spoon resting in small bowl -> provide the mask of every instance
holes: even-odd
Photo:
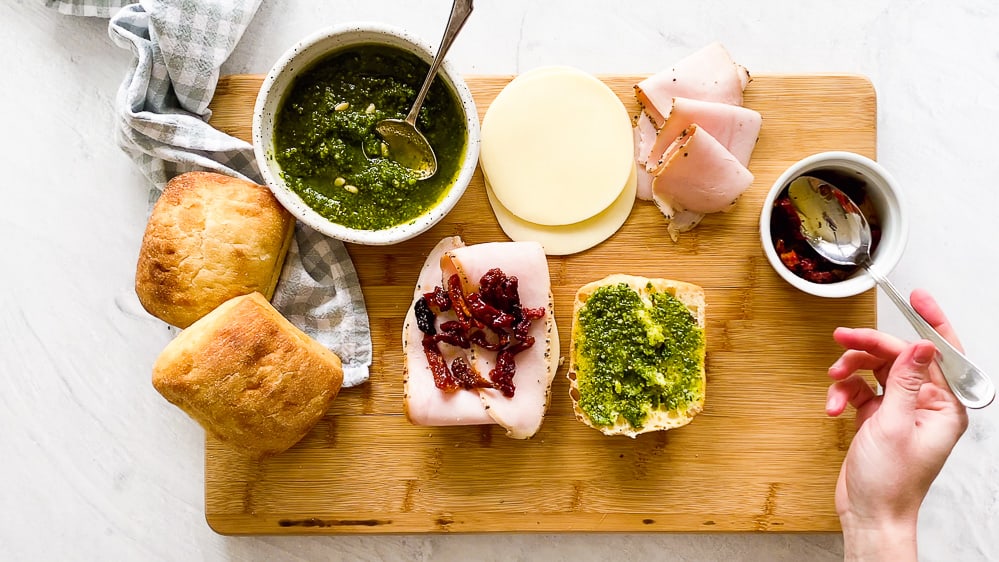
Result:
[[[415,173],[418,180],[425,180],[435,175],[438,167],[436,155],[428,140],[416,127],[416,120],[424,100],[437,73],[438,69],[453,41],[473,10],[473,0],[454,0],[446,29],[423,84],[406,118],[402,119],[385,119],[376,124],[375,129],[387,146],[392,159]]]
[[[886,277],[873,267],[870,251],[871,243],[871,230],[866,218],[857,205],[842,191],[825,181],[811,176],[800,176],[788,186],[788,195],[801,221],[801,234],[819,255],[833,263],[863,267],[899,309],[920,336],[932,342],[938,349],[938,362],[948,384],[961,403],[972,409],[983,408],[991,403],[995,396],[995,388],[991,379],[958,350],[935,331],[911,306]]]

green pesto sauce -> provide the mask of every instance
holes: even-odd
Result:
[[[682,302],[667,293],[653,293],[651,307],[625,283],[598,288],[580,310],[575,336],[577,344],[578,384],[581,397],[578,404],[597,426],[615,425],[620,415],[635,428],[643,428],[650,412],[684,410],[703,393],[702,369],[705,345],[703,330],[697,326],[696,320]]]
[[[435,80],[418,115],[417,127],[428,139],[438,158],[438,172],[430,179],[417,181],[413,172],[394,161],[374,129],[377,122],[387,118],[405,118],[430,66],[414,55],[391,47],[366,45],[335,53],[317,62],[297,78],[276,115],[274,141],[275,156],[285,181],[311,208],[332,221],[352,228],[374,230],[385,229],[414,220],[445,196],[461,168],[467,133],[460,102],[441,77]]]

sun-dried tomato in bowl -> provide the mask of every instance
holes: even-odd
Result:
[[[774,247],[783,265],[797,276],[814,283],[826,284],[841,281],[851,276],[858,268],[854,266],[844,266],[833,263],[818,255],[801,233],[800,228],[801,222],[785,189],[775,200],[771,220],[771,233]],[[820,178],[836,186],[846,193],[861,209],[870,224],[872,238],[871,253],[876,249],[881,237],[880,223],[874,208],[867,196],[863,183],[839,174],[818,171],[809,174]]]

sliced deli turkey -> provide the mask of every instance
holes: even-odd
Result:
[[[681,60],[673,66],[646,79],[635,86],[636,96],[643,108],[635,122],[635,160],[646,171],[639,179],[638,198],[653,200],[667,219],[667,229],[672,239],[697,225],[705,214],[727,210],[752,183],[754,178],[748,167],[762,124],[762,117],[758,112],[741,106],[744,89],[751,79],[745,68],[735,63],[721,44],[713,43]]]
[[[656,135],[647,157],[646,164],[649,172],[656,173],[660,167],[664,165],[663,156],[691,124],[696,124],[720,143],[744,166],[748,166],[762,123],[761,115],[755,111],[741,106],[684,98],[673,98],[671,109],[665,123]]]
[[[743,100],[743,92],[751,79],[747,70],[733,61],[725,48],[719,43],[715,42],[682,59],[672,67],[651,76],[635,86],[636,96],[657,127],[661,127],[664,123],[674,96],[737,105],[741,105]]]
[[[702,128],[695,124],[688,127],[670,147],[663,156],[663,163],[652,184],[653,200],[662,208],[668,205],[702,214],[724,211],[734,204],[736,200],[753,182],[753,176],[721,143]],[[664,209],[664,213],[671,216],[673,209]]]
[[[428,426],[498,424],[506,428],[508,437],[524,439],[533,436],[541,426],[550,399],[550,386],[559,362],[559,347],[547,261],[541,244],[530,242],[500,242],[465,246],[458,236],[443,239],[430,254],[421,272],[403,328],[404,365],[404,409],[411,423]]]

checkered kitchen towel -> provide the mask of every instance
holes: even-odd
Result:
[[[133,50],[134,62],[118,92],[116,134],[119,143],[156,187],[151,192],[152,203],[170,177],[192,170],[210,170],[261,182],[251,145],[208,126],[208,105],[213,97],[222,63],[227,59],[255,13],[261,0],[143,0],[133,5],[119,0],[45,0],[46,4],[68,14],[111,18],[109,32],[116,45]],[[343,244],[299,224],[272,302],[294,324],[339,355],[344,365],[344,387],[366,382],[373,354],[367,313],[355,269]]]

